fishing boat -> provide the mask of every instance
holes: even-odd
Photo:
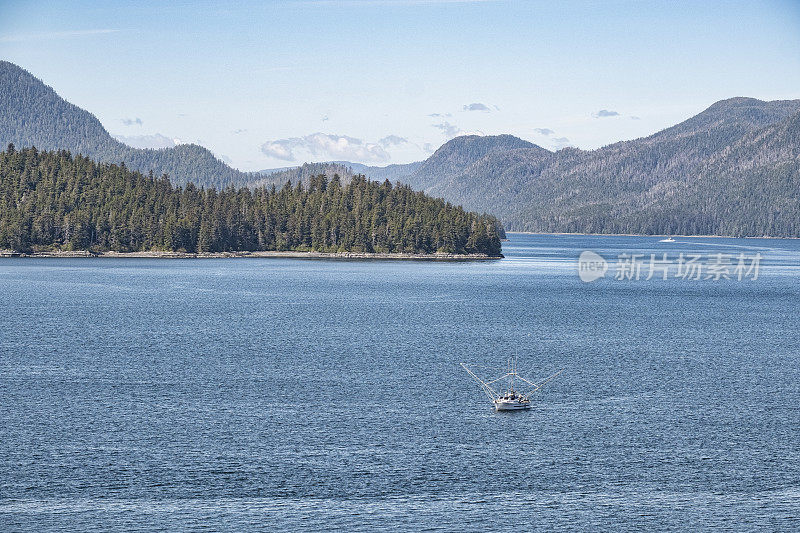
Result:
[[[513,411],[531,409],[531,395],[540,390],[542,386],[562,373],[564,369],[560,370],[538,383],[529,380],[521,376],[517,370],[517,362],[515,358],[509,361],[507,371],[500,377],[490,380],[483,380],[470,369],[465,363],[460,363],[471,377],[477,381],[491,401],[496,411]],[[526,392],[517,391],[514,384],[521,381],[523,389],[531,388]]]
[[[668,235],[666,239],[662,239],[658,242],[665,242],[669,243],[676,242],[674,238],[670,235]]]

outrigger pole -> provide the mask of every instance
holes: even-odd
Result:
[[[484,381],[468,368],[465,363],[459,363],[468,373],[472,377],[479,383],[490,400],[496,401],[501,395],[491,387],[491,384],[510,376],[512,379],[512,389],[513,387],[513,379],[516,377],[527,383],[533,387],[530,391],[523,395],[527,398],[531,394],[537,391],[548,382],[564,372],[565,369],[562,369],[548,377],[539,383],[535,383],[524,378],[517,373],[515,364],[507,373],[493,380],[488,381]]]
[[[486,382],[481,379],[473,372],[467,367],[465,363],[459,363],[468,373],[472,377],[480,384],[483,390],[489,398],[490,400],[494,401],[499,398],[500,395],[489,385],[495,382],[508,376],[508,373],[504,375],[497,379]]]
[[[539,390],[545,384],[559,375],[564,372],[565,369],[562,369],[548,377],[544,380],[537,384],[531,382],[520,376],[516,376],[518,377],[527,383],[528,383],[534,387],[532,390],[525,394],[526,397],[533,393]]]

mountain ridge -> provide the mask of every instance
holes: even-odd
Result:
[[[551,231],[564,228],[603,233],[692,233],[742,235],[772,234],[771,228],[744,219],[719,202],[719,198],[727,198],[731,206],[737,201],[729,192],[738,185],[731,177],[745,181],[751,179],[737,171],[762,160],[763,164],[759,171],[769,175],[780,170],[775,159],[767,160],[756,151],[737,151],[736,147],[750,137],[758,137],[779,144],[778,152],[789,153],[793,142],[786,137],[779,141],[775,136],[776,124],[772,121],[789,121],[800,112],[800,100],[765,102],[748,99],[748,103],[760,102],[754,113],[751,105],[738,117],[731,113],[720,122],[715,115],[721,106],[702,113],[680,124],[644,138],[621,142],[589,152],[572,152],[558,155],[555,162],[538,171],[528,166],[537,186],[524,188],[524,192],[513,197],[513,212],[500,210],[495,212],[510,228],[532,231]],[[780,190],[754,191],[749,195],[766,216],[786,199],[797,199],[797,190],[787,186]],[[706,197],[710,205],[715,205],[714,212],[696,202],[699,197]],[[796,227],[792,231],[780,230],[779,235],[796,236],[800,228]],[[727,212],[729,220],[739,220],[736,224],[724,221],[717,213]],[[701,185],[712,189],[715,197],[700,190]],[[669,130],[681,132],[677,135],[669,135]],[[732,153],[726,159],[721,156],[727,152]],[[465,206],[476,202],[467,200]]]
[[[184,144],[169,148],[155,149],[133,148],[115,139],[93,114],[61,98],[55,90],[21,67],[7,61],[0,61],[0,145],[4,147],[11,142],[19,148],[34,146],[42,150],[68,150],[76,154],[81,154],[101,162],[116,163],[124,162],[128,168],[145,173],[153,172],[157,176],[168,174],[173,182],[180,185],[193,181],[222,188],[229,185],[243,185],[253,179],[253,175],[233,169],[220,160],[204,147],[194,144]],[[33,115],[36,121],[25,118]]]
[[[238,172],[214,157],[208,150],[195,144],[155,150],[130,148],[110,136],[96,117],[59,97],[55,91],[20,67],[0,61],[0,143],[57,150],[64,149],[106,162],[124,164],[133,170],[169,175],[174,184],[184,184],[190,180],[203,187],[283,185],[288,181],[309,182],[314,175],[339,175],[344,183],[361,173],[374,180],[399,182],[470,210],[495,214],[509,230],[549,232],[617,233],[691,233],[745,235],[800,236],[797,181],[800,139],[800,100],[763,101],[745,96],[716,101],[700,113],[646,137],[613,143],[593,150],[566,148],[553,152],[512,135],[455,137],[441,146],[424,161],[378,167],[349,162],[309,163],[267,174]]]
[[[415,188],[473,210],[495,214],[509,230],[548,232],[676,234],[681,233],[703,234],[800,236],[800,224],[787,220],[786,212],[799,215],[798,188],[787,184],[795,183],[800,147],[800,100],[763,101],[743,96],[718,101],[692,117],[645,137],[617,142],[590,151],[569,147],[553,152],[512,136],[458,137],[446,143],[401,180]],[[482,150],[458,150],[469,143],[486,143]],[[375,179],[372,168],[362,165],[358,170]],[[755,181],[756,174],[770,185],[766,188]],[[735,205],[748,205],[744,213],[735,211]],[[754,190],[741,190],[746,183]]]

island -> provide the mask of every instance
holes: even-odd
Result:
[[[372,181],[359,174],[343,184],[339,177],[314,176],[306,183],[254,188],[199,188],[191,182],[184,186],[174,186],[166,175],[156,177],[129,170],[124,164],[100,163],[65,150],[40,151],[33,147],[18,150],[11,144],[0,156],[0,248],[5,255],[46,256],[121,256],[180,257],[307,256],[311,257],[473,259],[501,257],[502,227],[493,216],[471,212],[398,183]]]

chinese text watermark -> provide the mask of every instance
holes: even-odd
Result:
[[[758,280],[762,256],[759,252],[753,255],[724,253],[708,254],[681,253],[677,256],[669,257],[667,253],[656,254],[624,253],[618,255],[615,262],[610,262],[594,251],[583,251],[578,259],[578,275],[583,282],[590,282],[603,277],[610,272],[609,277],[615,280],[647,280],[656,279],[711,280],[715,281],[724,280]]]

